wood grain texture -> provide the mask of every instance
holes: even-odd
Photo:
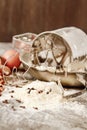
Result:
[[[76,26],[82,29],[86,32],[87,32],[87,6],[87,0],[0,0],[0,41],[11,41],[13,35],[22,33],[29,32],[39,33],[43,31],[56,29],[59,28],[67,26]]]

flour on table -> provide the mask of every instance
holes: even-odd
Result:
[[[22,88],[18,88],[16,89],[14,95],[13,93],[14,98],[15,98],[22,101],[26,107],[38,107],[42,108],[44,104],[44,107],[52,105],[53,106],[57,104],[57,103],[61,101],[62,97],[60,87],[58,87],[58,85],[54,82],[44,82],[36,80],[37,81],[33,81],[32,83],[24,85]]]

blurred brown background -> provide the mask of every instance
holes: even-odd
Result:
[[[0,0],[0,41],[11,41],[13,35],[28,32],[39,33],[43,31],[49,30],[53,30],[59,28],[67,26],[76,26],[82,29],[87,33],[87,0]]]

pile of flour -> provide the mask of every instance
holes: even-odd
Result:
[[[27,108],[33,107],[42,109],[48,107],[46,108],[50,108],[50,106],[53,107],[59,102],[61,102],[62,98],[61,92],[61,88],[59,87],[58,86],[55,82],[45,82],[37,80],[35,81],[34,81],[31,83],[29,83],[25,85],[21,88],[18,88],[14,90],[16,91],[12,94],[14,98],[21,101],[22,103],[23,101],[23,105]]]

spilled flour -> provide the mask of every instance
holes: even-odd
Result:
[[[10,97],[13,97],[18,101],[22,103],[22,105],[26,107],[27,108],[33,108],[33,107],[41,109],[52,109],[57,103],[62,101],[61,88],[59,87],[58,86],[55,82],[44,82],[37,80],[35,81],[34,81],[30,83],[28,83],[21,88],[12,88],[12,89],[9,94],[12,96]],[[3,93],[4,93],[4,96],[6,96],[5,90]],[[9,95],[8,96],[9,98]]]
[[[6,86],[5,90],[3,92],[1,97],[0,98],[0,130],[47,130],[58,130],[56,129],[63,130],[86,130],[87,128],[87,93],[85,93],[82,95],[78,97],[71,100],[68,100],[64,101],[61,94],[61,90],[60,87],[58,87],[56,83],[52,82],[44,82],[36,80],[30,83],[28,83],[21,88],[14,87],[10,86]],[[71,93],[75,91],[70,92],[66,90],[65,93],[66,95]]]
[[[15,98],[22,101],[24,106],[28,107],[26,108],[31,107],[35,107],[37,108],[44,109],[44,107],[46,108],[50,108],[50,106],[52,107],[63,98],[62,97],[60,90],[57,85],[56,83],[52,82],[43,82],[36,80],[38,81],[35,81],[29,84],[27,84],[24,86],[23,86],[22,90],[21,88],[17,89],[13,95]]]

